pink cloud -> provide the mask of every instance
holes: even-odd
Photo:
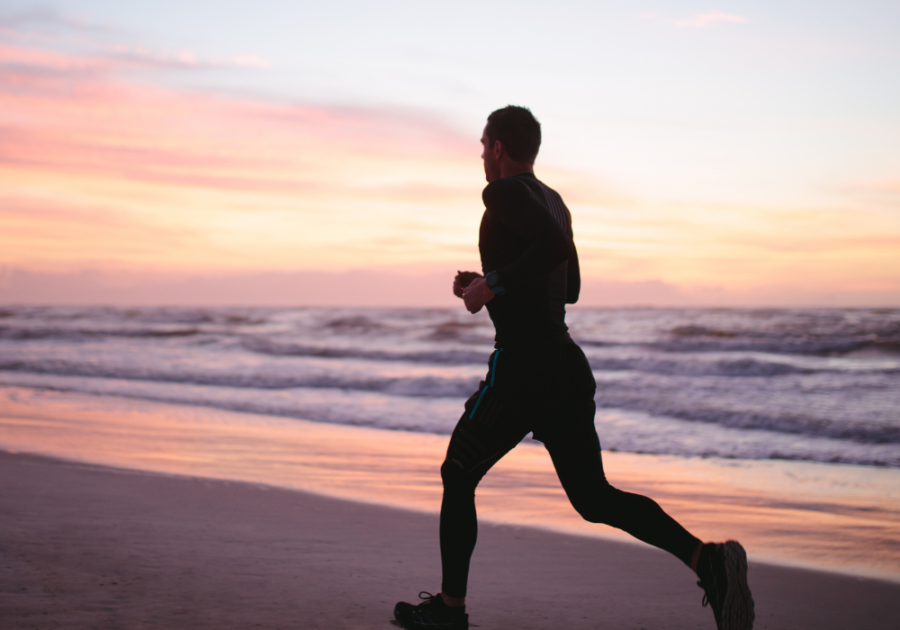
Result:
[[[749,21],[747,17],[735,14],[726,13],[719,11],[710,11],[710,12],[698,14],[688,18],[668,18],[659,13],[651,12],[644,12],[637,14],[639,18],[663,23],[671,25],[677,28],[708,28],[717,26],[723,24],[732,24],[745,23]]]
[[[242,306],[392,306],[461,307],[460,301],[448,291],[448,270],[426,270],[405,273],[387,269],[361,269],[342,272],[305,271],[214,274],[199,275],[195,274],[86,269],[78,271],[52,271],[0,266],[0,304],[139,305],[233,306],[238,295]],[[878,287],[805,287],[772,285],[739,291],[729,290],[720,286],[688,286],[657,280],[632,281],[585,279],[578,305],[571,307],[690,306],[741,306],[745,307],[800,306],[871,306],[900,307],[900,286],[895,282]],[[409,293],[408,286],[417,286],[417,292]]]
[[[246,54],[242,55],[238,55],[231,57],[228,61],[237,66],[242,67],[248,67],[271,68],[271,63],[255,54]]]
[[[402,273],[385,270],[353,270],[345,272],[328,272],[314,271],[192,275],[188,274],[101,270],[91,269],[73,272],[50,272],[0,266],[0,304],[155,305],[161,304],[206,306],[235,305],[235,296],[240,296],[240,304],[247,306],[415,306],[444,307],[461,306],[461,301],[451,294],[447,271],[434,272]],[[417,291],[412,295],[408,290],[408,286],[417,286]]]
[[[706,28],[729,23],[742,23],[747,22],[747,18],[740,15],[724,13],[719,11],[713,11],[708,13],[699,14],[687,19],[677,19],[673,21],[674,25],[679,28]]]
[[[117,43],[109,45],[107,49],[113,58],[133,64],[162,67],[196,69],[203,68],[222,68],[226,67],[243,68],[271,68],[271,63],[258,55],[252,53],[235,55],[228,57],[204,57],[190,50],[170,51],[150,49],[146,47]]]
[[[0,264],[72,268],[117,266],[156,269],[291,269],[315,264],[334,267],[457,256],[440,216],[441,208],[467,207],[477,202],[480,187],[477,134],[462,134],[433,116],[416,110],[316,106],[184,88],[152,82],[156,60],[134,61],[147,51],[132,48],[113,54],[74,54],[20,41],[17,46],[0,44],[0,179],[8,183],[0,198]],[[403,226],[405,208],[415,205],[427,208],[429,222],[415,230]],[[180,71],[194,71],[187,64],[204,62],[194,55],[170,61]],[[437,243],[421,243],[423,232],[442,233]],[[246,66],[264,62],[253,56],[237,60]],[[170,69],[165,58],[158,65],[163,72]],[[379,239],[398,237],[386,246]]]
[[[66,54],[56,51],[16,46],[0,46],[0,123],[5,127],[0,138],[0,165],[13,168],[95,176],[172,185],[233,190],[306,193],[339,187],[352,192],[351,177],[366,174],[348,169],[389,170],[396,164],[391,186],[411,191],[403,181],[402,170],[421,170],[427,161],[436,161],[434,169],[441,169],[443,161],[478,156],[475,142],[434,119],[417,112],[341,107],[320,107],[229,97],[195,91],[179,90],[128,80],[128,70],[136,57],[149,62],[190,65],[206,62],[189,53],[159,58],[140,48],[121,48],[114,57]],[[265,61],[253,55],[235,57],[227,63],[248,66],[265,66]]]
[[[108,60],[89,56],[71,55],[49,49],[42,49],[30,47],[6,45],[0,44],[0,65],[5,79],[16,74],[34,74],[40,71],[62,71],[109,70],[113,64]]]

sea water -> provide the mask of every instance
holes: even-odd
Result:
[[[493,346],[493,327],[485,312],[472,316],[462,309],[295,308],[291,309],[7,307],[0,309],[0,386],[86,393],[215,408],[346,425],[361,425],[391,430],[449,435],[461,413],[463,400],[478,388]],[[597,381],[596,427],[606,451],[761,460],[792,460],[900,468],[900,309],[571,309],[567,317],[572,336],[585,350]]]

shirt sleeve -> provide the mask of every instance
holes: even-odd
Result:
[[[504,267],[496,270],[502,286],[507,289],[538,276],[548,273],[573,256],[575,250],[573,241],[548,211],[535,197],[525,184],[513,178],[503,178],[490,183],[484,190],[482,196],[487,210],[496,219],[519,235],[528,245],[519,257]]]
[[[572,255],[568,260],[567,272],[566,299],[566,303],[573,304],[577,302],[579,298],[581,285],[579,264],[577,252],[573,241],[572,246]]]
[[[566,303],[571,304],[577,303],[580,295],[581,282],[580,275],[580,268],[577,250],[574,241],[571,212],[560,199],[560,202],[565,210],[567,221],[567,228],[566,232],[572,241],[572,254],[569,258],[567,268]]]

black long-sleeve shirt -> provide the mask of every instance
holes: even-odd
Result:
[[[557,343],[571,341],[565,321],[565,304],[577,302],[580,289],[580,275],[577,254],[572,236],[571,215],[558,193],[537,180],[533,174],[527,173],[499,179],[488,184],[482,195],[486,209],[481,222],[479,245],[483,272],[496,271],[506,293],[497,296],[486,305],[496,330],[497,347],[538,343]]]

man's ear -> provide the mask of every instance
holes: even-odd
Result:
[[[500,140],[495,140],[492,148],[492,152],[494,156],[497,160],[501,159],[506,153],[504,146]]]

